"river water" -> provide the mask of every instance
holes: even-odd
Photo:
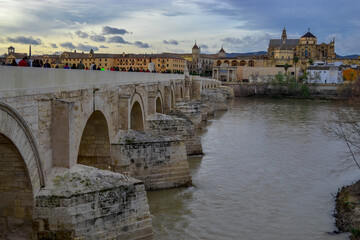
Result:
[[[215,240],[239,239],[244,240],[317,240],[348,239],[348,234],[330,234],[336,229],[334,225],[334,194],[344,185],[349,185],[358,179],[360,174],[351,161],[346,161],[345,145],[324,134],[320,129],[323,122],[327,121],[337,108],[336,103],[305,100],[236,99],[229,104],[229,110],[208,121],[207,126],[200,133],[205,156],[188,158],[193,181],[193,187],[152,192],[148,193],[149,202],[156,240],[190,240],[194,239]]]

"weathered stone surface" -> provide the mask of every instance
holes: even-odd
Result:
[[[202,127],[202,115],[201,102],[196,100],[192,100],[190,101],[186,101],[180,102],[176,104],[176,109],[180,110],[183,114],[185,114],[187,118],[191,120],[191,121],[194,125],[195,129],[201,129]]]
[[[225,111],[227,110],[226,101],[228,94],[226,93],[228,92],[221,89],[203,89],[201,93],[201,100],[209,106],[207,107],[214,110],[212,111]]]
[[[6,108],[0,108],[0,133],[9,138],[21,155],[29,178],[27,182],[19,181],[18,186],[30,191],[20,196],[30,195],[38,204],[35,210],[37,219],[33,224],[39,239],[115,239],[151,239],[151,222],[148,212],[138,219],[137,213],[147,212],[138,207],[137,199],[141,199],[147,206],[144,190],[135,189],[127,195],[126,204],[119,204],[117,199],[104,207],[112,213],[106,217],[98,207],[100,193],[114,191],[118,194],[126,189],[105,178],[105,185],[97,184],[97,180],[88,176],[92,174],[104,176],[110,174],[110,179],[117,179],[117,174],[92,171],[88,174],[83,172],[86,167],[79,167],[79,163],[107,169],[118,168],[141,175],[151,188],[165,188],[185,185],[191,182],[188,166],[186,160],[186,150],[191,154],[202,153],[200,139],[195,137],[193,124],[184,114],[180,113],[184,126],[174,124],[177,134],[168,138],[152,141],[144,140],[137,145],[126,143],[119,143],[116,135],[119,130],[129,130],[136,123],[144,123],[144,129],[148,118],[154,111],[167,112],[184,99],[200,99],[201,89],[217,86],[221,82],[192,75],[186,79],[184,75],[86,71],[54,69],[16,68],[0,66],[0,103]],[[20,203],[15,201],[16,206],[4,207],[2,212],[6,215],[11,214],[17,218],[27,219],[31,212],[21,201],[29,203],[27,199],[20,199]],[[112,142],[127,150],[127,155],[120,151],[125,157],[117,158],[126,163],[124,167],[113,159]],[[195,123],[200,123],[202,115],[197,107],[192,106],[188,109],[196,109],[194,116],[189,110],[188,114]],[[69,168],[58,173],[63,190],[51,182],[56,178],[52,174],[62,167]],[[0,218],[0,225],[14,226],[20,222],[9,223],[9,219]],[[80,177],[88,177],[90,182],[89,187],[87,178],[82,182],[77,180],[76,170],[82,172]],[[0,199],[0,205],[5,203],[12,193],[8,192]],[[127,189],[134,189],[138,182],[132,182]],[[137,114],[132,114],[135,105],[140,106]],[[71,183],[75,182],[79,188],[70,188]],[[69,182],[69,175],[74,176],[76,181]],[[11,170],[5,174],[20,174]],[[31,186],[32,190],[26,189],[24,185]],[[177,139],[177,135],[186,137]],[[160,130],[166,132],[165,126]]]
[[[29,177],[27,173],[25,164],[19,152],[16,148],[14,144],[9,141],[4,135],[0,134],[0,239],[18,239],[22,240],[29,239],[35,239],[35,234],[32,225],[33,201],[33,196],[32,189]]]
[[[34,214],[34,218],[37,222],[38,239],[152,239],[152,225],[144,185],[141,181],[132,178],[124,175],[81,165],[76,165],[70,170],[54,168],[46,187],[40,191],[36,198]]]
[[[200,137],[197,135],[192,122],[181,110],[171,110],[168,115],[160,114],[155,114],[151,116],[147,119],[147,131],[155,134],[164,136],[175,137],[185,141],[187,155],[199,155],[203,154],[201,142]]]
[[[152,133],[147,133],[130,130],[131,131],[120,131],[118,135],[118,142],[112,144],[113,169],[117,172],[126,173],[133,177],[137,178],[144,181],[146,189],[151,190],[156,190],[191,185],[191,179],[187,159],[186,150],[184,142],[175,137],[165,137]]]

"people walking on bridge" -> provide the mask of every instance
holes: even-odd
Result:
[[[96,65],[94,61],[90,66],[90,70],[96,70]]]
[[[32,67],[40,67],[40,63],[38,59],[35,59],[33,62]]]
[[[83,63],[81,62],[83,61],[80,61],[77,67],[77,69],[85,69],[85,67]]]
[[[24,57],[20,62],[19,60],[18,66],[23,67],[27,67],[28,65],[27,60],[26,62],[27,57]]]
[[[45,65],[44,63],[44,68],[51,68],[51,66],[49,62],[48,61],[47,59]]]
[[[13,59],[10,65],[13,66],[18,66],[18,65],[15,59]]]

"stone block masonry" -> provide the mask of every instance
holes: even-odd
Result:
[[[124,239],[148,240],[153,239],[152,225],[144,184],[140,181],[123,175],[86,166],[80,165],[76,165],[71,170],[55,169],[50,179],[51,183],[39,192],[36,198],[34,213],[34,219],[36,224],[37,239]]]
[[[133,177],[143,181],[147,190],[157,190],[191,185],[191,178],[187,158],[185,144],[177,138],[171,138],[158,135],[130,130],[131,131],[121,131],[118,136],[118,143],[113,143],[111,148],[113,161],[113,166],[114,171],[122,173],[127,173]]]
[[[0,229],[0,239],[152,239],[151,219],[147,204],[145,189],[159,189],[190,185],[191,181],[187,159],[187,154],[198,154],[202,153],[200,140],[195,133],[194,126],[201,122],[202,114],[199,105],[201,89],[217,87],[221,83],[216,80],[184,75],[86,71],[54,69],[0,67]],[[174,109],[184,99],[190,102],[183,107],[185,113],[177,113],[181,118],[169,121],[168,127],[160,125],[160,130],[155,130],[157,123],[153,123],[153,133],[149,131],[144,140],[121,142],[117,136],[119,131],[133,129],[148,130],[148,120],[154,112],[167,112]],[[137,180],[113,172],[102,171],[97,168],[124,172],[141,180]],[[153,137],[157,131],[165,135]]]
[[[199,155],[203,154],[203,152],[200,137],[197,135],[192,122],[181,110],[170,110],[169,115],[159,114],[155,114],[148,117],[147,122],[147,131],[157,135],[172,137],[177,138],[185,142],[187,155]]]

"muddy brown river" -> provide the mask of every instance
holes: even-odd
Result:
[[[348,239],[348,234],[331,234],[336,229],[334,225],[334,194],[344,185],[349,185],[360,178],[360,173],[346,156],[346,146],[326,135],[320,129],[322,124],[330,119],[333,112],[337,110],[337,104],[333,102],[305,100],[236,99],[231,103],[228,111],[209,120],[206,127],[200,132],[205,156],[189,158],[193,183],[193,187],[152,192],[148,193],[150,209],[153,221],[155,239],[166,240],[190,240],[194,239],[215,240],[319,240]]]

